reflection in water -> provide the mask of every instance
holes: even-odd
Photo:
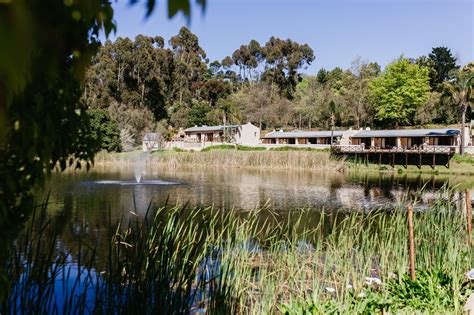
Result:
[[[234,169],[192,169],[188,168],[174,169],[150,168],[145,170],[139,184],[135,179],[134,169],[110,169],[103,171],[97,169],[87,173],[65,173],[52,176],[48,189],[51,193],[47,210],[55,219],[43,237],[53,239],[56,234],[60,236],[55,246],[60,255],[66,258],[65,268],[59,276],[60,282],[54,289],[56,295],[71,295],[69,290],[78,284],[63,280],[78,274],[77,262],[80,255],[74,256],[76,244],[89,244],[95,251],[92,274],[105,270],[109,261],[105,254],[110,247],[114,224],[119,220],[127,221],[137,216],[144,217],[150,207],[189,203],[190,207],[203,207],[212,206],[222,209],[232,208],[247,211],[264,206],[274,209],[275,213],[259,212],[261,219],[277,217],[292,222],[291,210],[306,208],[310,210],[303,213],[302,221],[306,227],[321,224],[324,235],[345,218],[349,210],[365,212],[378,208],[389,208],[404,204],[404,198],[416,196],[422,205],[430,203],[443,194],[443,187],[453,187],[462,183],[464,189],[472,186],[468,178],[425,176],[400,176],[396,174],[320,172],[257,171]],[[307,243],[302,242],[297,245],[302,251],[313,250]],[[458,193],[453,196],[461,202],[463,194]],[[318,210],[330,210],[323,216]],[[88,280],[79,278],[79,286]],[[256,249],[252,243],[244,245]],[[92,301],[93,297],[85,296]],[[98,282],[90,284],[96,286]]]
[[[454,186],[459,183],[467,184],[466,178],[458,177],[414,176],[389,173],[359,173],[282,171],[202,168],[198,169],[188,168],[170,169],[149,167],[138,185],[134,179],[134,170],[130,168],[95,170],[88,172],[57,174],[53,175],[50,182],[51,193],[50,202],[50,211],[62,210],[84,216],[89,220],[95,221],[106,216],[111,208],[113,219],[130,217],[132,211],[139,215],[144,215],[150,203],[155,207],[188,203],[192,207],[232,208],[247,211],[264,206],[277,210],[285,210],[296,209],[359,210],[367,211],[375,208],[390,207],[402,203],[407,196],[423,188],[423,193],[417,196],[421,203],[429,203],[438,197],[443,186]]]

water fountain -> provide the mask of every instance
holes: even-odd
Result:
[[[149,156],[148,153],[140,153],[137,158],[134,164],[133,171],[134,176],[136,180],[100,180],[92,182],[82,182],[81,184],[86,186],[95,185],[111,185],[130,186],[141,185],[139,186],[150,185],[176,185],[181,183],[172,181],[158,180],[159,179],[151,180],[145,180],[144,178],[146,166],[146,160]]]
[[[135,179],[137,184],[140,184],[143,174],[144,171],[145,161],[147,157],[147,153],[141,153],[138,158],[135,164],[134,171]]]

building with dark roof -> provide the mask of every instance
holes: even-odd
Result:
[[[339,131],[285,131],[281,130],[279,131],[273,131],[265,135],[262,139],[262,143],[267,144],[297,144],[308,145],[312,144],[329,145],[331,144],[331,137],[333,140],[333,144],[338,142],[343,138],[343,133]]]
[[[364,144],[365,148],[372,147],[385,149],[398,148],[407,149],[418,148],[424,145],[435,146],[457,146],[459,142],[460,129],[445,128],[440,129],[409,129],[387,130],[362,130],[351,137],[350,141],[352,145],[360,145]]]
[[[260,139],[260,129],[249,122],[249,123],[242,125],[230,125],[222,126],[224,125],[212,126],[195,126],[184,130],[185,137],[184,137],[183,141],[187,142],[202,143],[204,144],[221,143],[250,144],[258,144]]]

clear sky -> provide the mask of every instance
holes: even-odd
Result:
[[[150,18],[144,19],[145,11],[142,2],[130,7],[125,0],[114,4],[117,33],[111,36],[112,40],[119,36],[132,38],[139,34],[154,36],[159,35],[167,40],[178,32],[180,26],[188,26],[198,37],[210,60],[220,60],[229,55],[242,44],[246,44],[253,38],[264,44],[271,35],[285,39],[290,38],[300,43],[307,43],[313,48],[316,59],[305,72],[316,73],[321,67],[331,69],[337,66],[348,68],[353,60],[358,56],[367,61],[375,61],[383,66],[402,54],[409,58],[428,54],[434,46],[448,46],[462,65],[474,59],[474,0],[207,0],[207,8],[203,14],[198,7],[193,7],[190,25],[181,14],[170,20],[167,16],[166,0],[158,0],[158,6]]]

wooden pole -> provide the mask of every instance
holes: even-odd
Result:
[[[411,280],[414,281],[416,280],[415,267],[415,246],[414,241],[413,220],[413,209],[411,204],[409,204],[408,207],[408,219],[409,241],[409,264]]]
[[[468,239],[468,243],[469,249],[472,245],[472,226],[471,199],[470,190],[468,189],[467,188],[465,192],[466,202],[466,217],[467,225]]]

